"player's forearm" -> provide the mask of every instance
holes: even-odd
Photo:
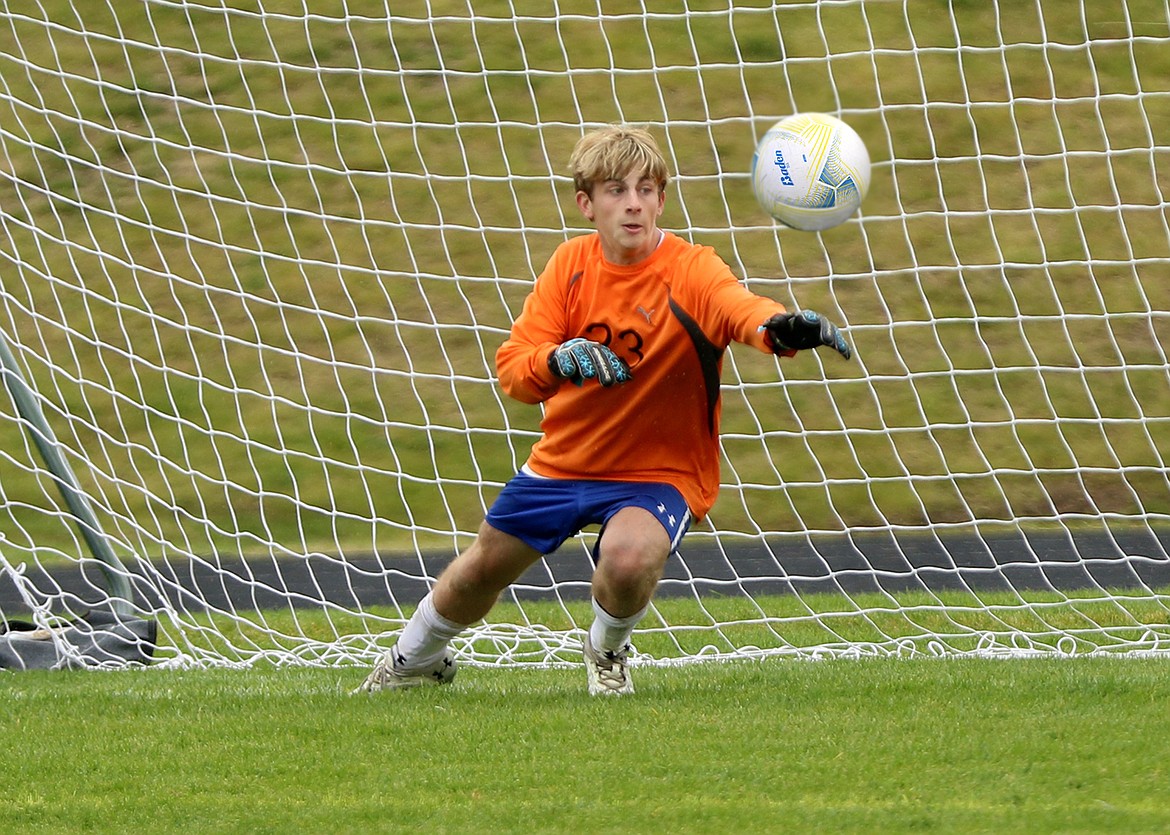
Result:
[[[502,390],[509,396],[521,402],[532,404],[540,403],[552,396],[559,388],[563,381],[555,376],[548,366],[548,357],[556,347],[556,343],[531,344],[510,339],[501,346],[496,355],[497,376]]]
[[[773,352],[773,347],[759,330],[759,326],[773,315],[784,312],[784,306],[778,302],[768,298],[751,294],[738,287],[732,288],[728,287],[724,303],[731,312],[732,331],[731,340],[753,347],[762,352],[769,353]]]

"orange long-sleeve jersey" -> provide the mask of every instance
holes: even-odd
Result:
[[[557,248],[532,290],[495,360],[502,390],[525,403],[545,403],[541,437],[534,445],[527,465],[538,475],[557,478],[664,482],[681,492],[696,519],[702,519],[714,504],[719,485],[720,375],[724,350],[733,341],[770,351],[757,327],[784,308],[779,302],[750,293],[710,247],[696,246],[669,232],[651,256],[634,266],[620,266],[605,262],[597,233],[571,239]],[[580,387],[556,377],[548,366],[548,356],[560,343],[579,336],[606,344],[631,366],[633,380],[607,389],[590,380]]]

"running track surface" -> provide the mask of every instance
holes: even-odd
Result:
[[[1145,529],[1121,532],[1028,532],[979,537],[973,535],[937,536],[922,533],[849,535],[717,540],[706,534],[691,534],[668,565],[658,596],[705,594],[738,595],[970,590],[980,592],[1037,589],[1068,591],[1096,588],[1144,591],[1170,589],[1170,532]],[[245,610],[322,606],[322,602],[353,610],[392,603],[412,608],[453,554],[435,555],[348,555],[345,559],[317,554],[297,559],[251,558],[201,559],[129,569],[137,603],[153,607],[164,603],[193,612],[207,608]],[[504,596],[519,599],[586,599],[592,567],[586,546],[571,540],[562,549],[534,565]],[[23,577],[38,590],[54,594],[54,605],[74,610],[102,607],[108,583],[99,563],[87,559],[81,564],[48,571],[36,566],[27,566]],[[0,613],[6,618],[26,618],[29,612],[10,573],[0,574]]]

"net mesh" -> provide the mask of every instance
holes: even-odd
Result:
[[[635,640],[641,659],[669,661],[766,654],[1162,651],[1168,647],[1170,383],[1167,367],[1170,239],[1165,196],[1170,158],[1170,15],[1164,2],[905,4],[869,1],[645,3],[620,14],[594,2],[559,2],[539,15],[502,3],[235,2],[40,3],[0,3],[0,324],[133,590],[133,608],[160,620],[164,656],[176,664],[365,663],[392,637],[447,559],[469,544],[486,508],[536,439],[540,410],[504,398],[494,381],[494,353],[553,247],[587,228],[573,204],[564,162],[583,129],[620,120],[650,126],[675,172],[662,225],[717,250],[753,290],[844,323],[857,356],[849,365],[810,352],[785,363],[734,348],[724,362],[723,493],[711,516],[689,534]],[[0,612],[44,617],[106,603],[110,590],[14,403],[0,396]],[[780,228],[754,204],[746,171],[757,139],[775,120],[796,111],[832,112],[859,130],[874,160],[872,188],[859,216],[819,235]],[[588,619],[589,531],[526,573],[491,616],[456,645],[464,661],[557,663],[576,656]]]

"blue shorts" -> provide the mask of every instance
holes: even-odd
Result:
[[[591,524],[605,525],[612,516],[625,507],[642,507],[657,518],[670,537],[670,551],[674,552],[691,523],[690,511],[680,492],[673,486],[660,483],[554,479],[537,476],[525,469],[517,473],[505,486],[487,513],[486,520],[492,527],[518,538],[543,554],[551,554],[566,540]]]

